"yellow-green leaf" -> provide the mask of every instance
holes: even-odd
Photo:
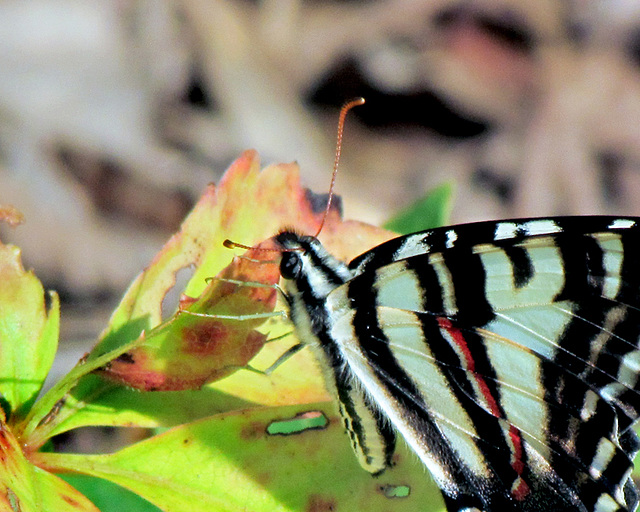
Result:
[[[73,470],[106,479],[132,490],[167,512],[197,512],[249,510],[255,512],[279,512],[309,510],[366,510],[370,512],[422,510],[426,512],[443,510],[439,491],[414,456],[402,445],[394,458],[394,466],[379,477],[373,477],[358,466],[341,422],[334,414],[333,405],[313,404],[306,406],[268,408],[227,414],[179,427],[110,455],[91,455],[41,454],[43,464],[55,470]],[[305,420],[317,420],[304,430]]]
[[[9,424],[14,424],[24,417],[37,396],[50,369],[57,347],[59,327],[59,302],[56,294],[51,294],[49,307],[47,307],[44,289],[33,273],[24,269],[20,260],[20,252],[18,248],[0,243],[0,393],[3,407],[7,415]]]

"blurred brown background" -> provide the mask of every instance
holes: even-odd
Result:
[[[339,104],[354,96],[365,96],[368,104],[353,111],[347,121],[343,166],[336,191],[344,198],[346,216],[378,223],[443,180],[457,181],[453,222],[518,216],[599,213],[640,215],[640,37],[640,4],[635,0],[580,1],[558,0],[179,0],[5,0],[0,3],[0,204],[13,204],[25,214],[28,223],[12,230],[2,227],[1,238],[21,245],[26,264],[33,267],[47,286],[59,289],[65,302],[63,339],[92,339],[104,324],[110,306],[176,227],[208,181],[215,181],[244,148],[258,148],[265,163],[298,160],[306,184],[320,193],[328,189]]]

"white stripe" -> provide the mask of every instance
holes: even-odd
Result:
[[[494,240],[501,240],[514,238],[517,236],[533,236],[556,233],[562,232],[561,227],[554,221],[550,219],[535,219],[537,220],[526,221],[522,223],[508,222],[500,222],[496,224],[494,235]]]
[[[598,234],[593,236],[603,251],[603,263],[605,274],[605,279],[603,289],[603,296],[609,298],[615,298],[620,289],[621,283],[620,274],[622,267],[624,249],[622,243],[620,236],[616,234]]]
[[[455,292],[450,271],[443,258],[442,253],[429,254],[429,264],[431,264],[437,276],[442,295],[444,312],[449,315],[454,315],[457,311],[457,305],[455,301]]]
[[[458,234],[455,230],[451,229],[446,232],[446,239],[447,237],[445,244],[446,248],[450,249],[454,247],[455,243],[458,238]]]
[[[618,374],[618,380],[630,388],[635,388],[639,376],[640,368],[640,351],[635,350],[626,354],[623,358]]]
[[[594,512],[617,512],[620,510],[620,506],[610,495],[602,493],[599,497],[594,507]]]
[[[515,223],[511,222],[500,222],[496,224],[494,234],[494,240],[502,240],[514,238],[518,233],[519,225]]]
[[[496,318],[486,326],[487,330],[491,331],[502,337],[515,341],[543,357],[553,360],[557,349],[557,341],[572,318],[571,312],[556,305],[532,306],[528,308],[515,308],[509,311],[496,312]]]
[[[585,422],[589,420],[595,412],[599,401],[601,399],[598,394],[591,390],[588,390],[586,394],[580,413],[581,420]]]
[[[613,331],[620,322],[625,319],[626,308],[622,306],[617,306],[607,312],[602,326],[601,327],[600,331],[590,344],[590,349],[589,362],[594,365],[596,364],[606,343],[613,337]]]
[[[603,471],[607,468],[615,453],[615,447],[607,438],[600,438],[596,452],[596,453],[591,463],[589,470],[590,475],[596,479],[601,478]]]
[[[427,253],[431,248],[429,244],[425,242],[426,233],[421,233],[407,236],[400,247],[394,252],[393,260],[398,260]]]
[[[550,303],[553,299],[563,288],[565,281],[563,263],[557,248],[549,245],[547,239],[540,239],[537,244],[531,243],[523,247],[527,252],[533,268],[533,274],[526,286],[519,288],[514,287],[513,272],[511,262],[505,251],[494,246],[490,248],[484,247],[484,251],[478,253],[483,263],[486,275],[486,298],[495,310],[509,309],[525,305],[530,305]],[[542,246],[530,247],[538,244]]]
[[[617,382],[612,383],[608,384],[599,389],[600,394],[606,401],[610,402],[615,401],[620,394],[624,393],[628,389],[624,385]]]
[[[548,422],[546,405],[542,398],[546,394],[543,389],[539,356],[528,351],[518,344],[508,340],[487,336],[485,340],[485,346],[495,372],[501,398],[501,404],[505,412],[507,421],[534,438],[547,448],[546,443]],[[550,458],[550,453],[546,450],[539,453],[546,459]],[[507,441],[511,443],[511,436],[506,436]]]
[[[611,229],[628,229],[636,226],[636,221],[629,219],[615,219],[610,223],[608,227]]]
[[[542,219],[538,220],[526,221],[523,225],[526,235],[531,236],[546,234],[558,233],[562,232],[561,227],[554,221],[550,219]]]

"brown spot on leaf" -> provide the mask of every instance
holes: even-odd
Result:
[[[318,495],[311,495],[308,502],[307,506],[305,507],[305,511],[310,512],[332,512],[337,510],[337,507],[335,501]]]
[[[81,504],[75,499],[70,496],[66,495],[62,495],[62,499],[66,502],[73,507],[80,509],[81,508]]]
[[[240,433],[240,438],[244,440],[254,440],[259,438],[263,436],[265,432],[265,427],[264,423],[258,422],[251,422],[243,427]]]
[[[223,343],[229,335],[229,329],[222,321],[215,320],[200,323],[182,329],[182,338],[184,346],[184,352],[191,354],[207,355],[215,352],[217,345]]]
[[[268,488],[268,487],[272,481],[273,480],[272,475],[266,472],[259,472],[261,473],[257,473],[252,477],[255,482],[266,488]]]

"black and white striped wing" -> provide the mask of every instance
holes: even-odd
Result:
[[[354,444],[366,469],[378,471],[389,436],[386,417],[426,465],[443,492],[449,511],[624,511],[637,509],[637,492],[629,477],[639,441],[630,427],[637,421],[640,404],[638,376],[640,369],[640,229],[635,220],[593,217],[485,223],[433,230],[392,240],[355,259],[346,272],[324,257],[309,256],[297,281],[292,315],[302,339],[315,337],[333,370],[331,377]],[[295,308],[308,310],[311,325],[306,326]],[[311,297],[321,284],[329,290]]]
[[[330,332],[363,388],[429,468],[447,497],[450,511],[474,507],[484,510],[633,510],[638,502],[629,477],[638,441],[629,426],[636,421],[640,404],[638,392],[640,317],[640,237],[637,229],[629,224],[598,226],[577,220],[559,224],[519,226],[493,225],[492,237],[481,233],[486,224],[468,230],[444,231],[419,239],[430,251],[404,257],[408,253],[420,251],[416,235],[404,238],[388,264],[363,265],[360,274],[328,295],[327,306],[333,320]],[[378,258],[388,247],[377,247]]]

